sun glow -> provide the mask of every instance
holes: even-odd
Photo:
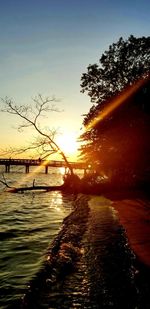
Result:
[[[71,133],[66,133],[64,134],[63,134],[57,137],[57,143],[58,145],[65,154],[65,155],[75,159],[77,157],[78,149],[77,136],[75,134]]]

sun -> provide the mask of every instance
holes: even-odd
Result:
[[[77,156],[78,148],[79,147],[77,141],[77,136],[75,134],[71,133],[65,133],[63,134],[58,136],[57,139],[57,143],[58,145],[65,154],[67,156],[71,157],[75,157]]]

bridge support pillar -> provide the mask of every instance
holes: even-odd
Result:
[[[5,172],[8,173],[10,172],[10,165],[8,164],[6,165],[5,166]]]
[[[87,174],[87,170],[85,168],[84,170],[84,176],[88,175]]]
[[[29,165],[25,165],[25,172],[28,173],[29,173]]]
[[[45,174],[48,174],[48,166],[46,164],[45,169]]]

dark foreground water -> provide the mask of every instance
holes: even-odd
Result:
[[[14,304],[16,300],[23,296],[27,288],[28,282],[34,277],[41,267],[47,251],[48,247],[54,238],[58,233],[60,229],[62,221],[72,210],[72,202],[74,197],[70,195],[65,195],[60,192],[51,192],[47,193],[43,192],[27,192],[23,194],[15,194],[4,192],[2,185],[0,188],[0,308],[8,308]],[[33,179],[36,179],[36,182],[43,185],[48,183],[58,185],[62,183],[62,177],[61,170],[52,169],[48,175],[42,173],[25,175],[22,170],[17,172],[13,171],[9,175],[5,174],[10,185],[14,185],[16,181],[20,185],[32,184]]]
[[[75,196],[63,194],[59,192],[52,192],[46,193],[42,192],[19,194],[12,194],[1,191],[0,198],[0,269],[0,308],[26,308],[31,309],[45,308],[50,309],[91,308],[135,309],[146,309],[150,308],[149,270],[142,268],[137,262],[127,243],[126,236],[109,201],[102,197],[97,200],[94,196],[89,203],[90,207],[87,202],[89,198],[85,196],[80,197],[76,202],[77,207],[74,212]],[[59,184],[63,181],[59,170],[46,175],[40,173],[37,178],[41,184],[48,183]],[[26,175],[14,173],[9,175],[10,181],[19,180]],[[69,217],[62,223],[63,219],[71,213]],[[24,178],[23,183],[31,180]]]

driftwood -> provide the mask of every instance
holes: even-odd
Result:
[[[63,185],[65,184],[58,186],[49,186],[37,185],[36,187],[35,183],[35,179],[33,180],[33,184],[32,186],[22,187],[15,187],[11,186],[8,184],[6,179],[5,178],[4,174],[2,174],[2,179],[0,180],[0,184],[1,183],[7,188],[7,192],[16,193],[20,192],[23,193],[25,191],[38,191],[36,190],[52,191],[63,190],[65,186]]]
[[[58,186],[38,186],[22,187],[8,187],[10,188],[6,191],[13,193],[23,192],[22,193],[25,191],[38,191],[36,190],[52,191],[63,190],[64,186],[62,185]]]
[[[73,174],[66,174],[64,177],[64,182],[63,184],[58,186],[40,185],[35,185],[35,180],[34,178],[32,186],[20,187],[16,187],[10,186],[7,182],[6,178],[5,177],[3,173],[2,175],[2,179],[0,179],[0,183],[1,183],[7,188],[7,192],[16,193],[20,192],[22,193],[26,191],[36,191],[40,190],[47,191],[65,191],[73,193],[76,193],[80,191],[81,189],[81,181],[79,177],[77,175]]]

